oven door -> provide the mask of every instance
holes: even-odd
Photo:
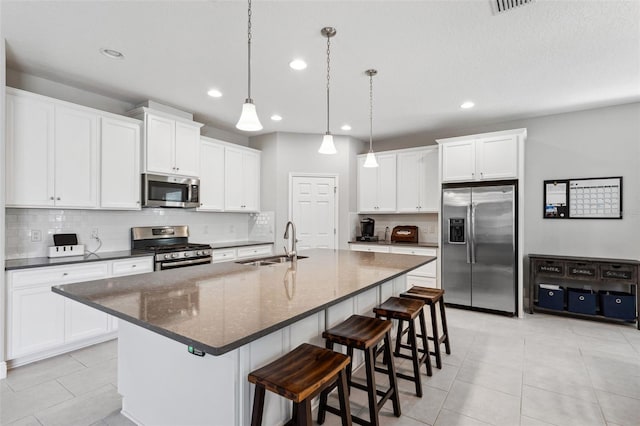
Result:
[[[156,261],[155,266],[155,271],[164,270],[192,266],[202,264],[209,264],[212,260],[211,255],[206,257],[196,258],[192,259],[178,260],[172,260]]]
[[[164,207],[187,208],[199,207],[199,180],[194,178],[148,174],[142,174],[142,193],[143,207]]]

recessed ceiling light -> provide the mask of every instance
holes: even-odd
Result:
[[[460,108],[465,109],[473,108],[475,106],[474,102],[470,101],[466,101],[460,105]]]
[[[345,124],[340,128],[344,131],[349,131],[353,128],[350,125],[346,124]]]
[[[272,119],[270,120],[276,121],[280,121],[282,120],[282,116],[278,115],[279,114],[275,114],[270,117]]]
[[[307,68],[307,64],[304,60],[300,59],[293,59],[289,64],[290,68],[294,69],[295,70],[303,70]]]
[[[217,89],[212,89],[207,92],[207,94],[210,96],[214,98],[217,98],[222,97],[222,92],[221,92]]]
[[[112,59],[124,59],[124,55],[120,52],[112,49],[102,48],[99,51],[105,56]]]

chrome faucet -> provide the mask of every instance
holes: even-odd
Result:
[[[284,248],[286,256],[293,261],[297,261],[297,248],[296,229],[294,224],[292,221],[288,221],[285,227],[285,232],[283,238],[289,240],[289,226],[292,230],[291,240],[292,239],[291,247],[291,251],[288,251],[287,244]]]

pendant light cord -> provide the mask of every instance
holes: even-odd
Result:
[[[330,108],[329,110],[330,96],[330,37],[328,34],[327,39],[327,134],[330,134],[329,114]]]
[[[373,104],[373,73],[370,73],[370,103],[370,109],[369,113],[370,123],[370,152],[373,152],[372,147],[372,124]]]
[[[251,100],[251,42],[252,38],[251,29],[251,19],[252,15],[251,6],[251,0],[248,0],[248,100]]]

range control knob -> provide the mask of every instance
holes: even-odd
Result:
[[[198,251],[197,250],[196,255],[201,255],[204,253],[202,251]]]
[[[170,256],[173,258],[177,258],[178,257],[178,253],[174,253]]]
[[[189,252],[185,252],[184,255],[184,257],[188,257],[192,254]]]
[[[167,259],[171,258],[171,255],[170,254],[166,254],[165,253],[164,258]]]

